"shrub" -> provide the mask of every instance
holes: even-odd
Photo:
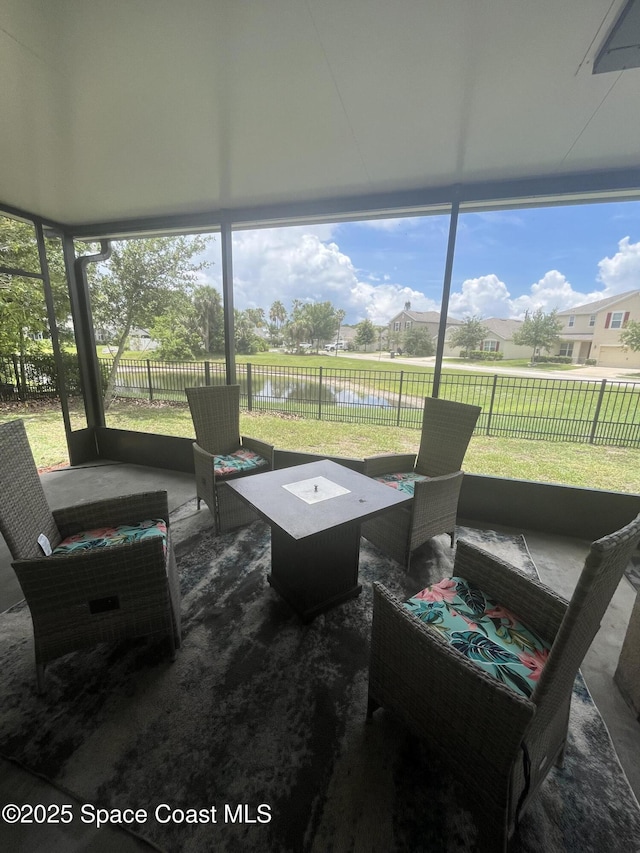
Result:
[[[568,364],[572,363],[572,358],[569,356],[552,355],[546,356],[542,355],[538,355],[535,359],[536,363]]]
[[[502,360],[504,356],[502,352],[494,352],[479,350],[472,350],[469,355],[471,359],[479,361],[497,361]]]

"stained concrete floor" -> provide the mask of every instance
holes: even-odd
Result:
[[[193,529],[210,522],[206,507],[197,513],[191,503],[195,495],[193,476],[160,469],[117,463],[101,463],[96,465],[62,469],[41,475],[44,489],[51,506],[56,508],[95,498],[158,489],[167,489],[171,511],[182,508],[178,515],[180,519],[174,527],[174,541],[186,540]],[[604,618],[602,626],[583,663],[582,669],[586,682],[608,728],[620,760],[636,796],[640,800],[640,724],[616,688],[613,677],[635,596],[633,586],[623,577]],[[33,827],[26,831],[14,826],[0,825],[0,839],[4,848],[23,851],[58,850],[68,853],[82,850],[121,851],[149,850],[144,842],[112,829],[78,833],[77,829]],[[497,523],[489,526],[502,531],[524,533],[532,557],[543,581],[566,597],[570,596],[582,567],[589,542],[533,531],[512,531]],[[45,782],[2,760],[1,767],[0,799],[33,803],[74,802]],[[22,598],[20,587],[11,568],[8,549],[0,536],[0,613]],[[463,519],[464,524],[473,526],[473,519]]]

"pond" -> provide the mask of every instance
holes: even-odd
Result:
[[[329,404],[348,406],[372,406],[384,408],[390,408],[392,404],[386,398],[376,395],[356,392],[352,389],[308,380],[297,381],[284,378],[280,380],[266,379],[258,389],[253,382],[252,397],[254,401],[263,398],[271,400],[291,401],[317,403],[318,401]]]

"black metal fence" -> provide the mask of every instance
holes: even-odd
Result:
[[[482,412],[475,434],[579,442],[640,448],[640,382],[626,381],[522,377],[450,371],[442,373],[439,396],[482,406]],[[358,370],[329,367],[290,367],[248,364],[237,364],[237,378],[241,388],[241,405],[250,411],[278,412],[322,420],[388,425],[420,429],[423,399],[431,393],[433,374],[399,370]],[[218,363],[165,363],[150,361],[127,361],[120,364],[116,392],[122,396],[145,397],[151,400],[185,400],[184,388],[189,385],[220,384],[225,383],[225,365]]]
[[[627,447],[640,447],[640,382],[629,381],[523,377],[483,373],[469,375],[455,370],[441,374],[440,397],[480,405],[482,410],[475,433],[494,436],[578,442]],[[249,411],[277,412],[322,420],[421,428],[423,398],[431,394],[433,373],[399,370],[356,370],[325,366],[314,368],[248,364],[237,364],[237,380],[241,387],[241,405]],[[115,390],[118,397],[186,402],[185,386],[222,384],[226,381],[225,365],[217,362],[195,362],[172,363],[147,360],[122,360],[118,369]],[[0,393],[15,372],[15,364],[5,365],[0,362]],[[104,378],[112,366],[112,359],[101,358],[101,372]],[[52,385],[39,383],[50,392]]]

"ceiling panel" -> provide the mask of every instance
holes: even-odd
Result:
[[[75,224],[297,203],[470,183],[640,167],[640,68],[593,75],[593,61],[625,0],[540,0],[525,5],[503,0],[433,2],[373,0],[272,0],[268,3],[213,0],[112,0],[107,5],[71,0],[43,3],[32,0],[0,0],[0,201],[62,222]]]

